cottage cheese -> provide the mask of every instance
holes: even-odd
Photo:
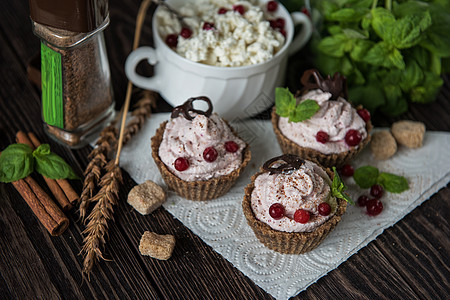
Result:
[[[270,174],[269,171],[258,176],[255,181],[251,197],[251,206],[256,218],[265,223],[275,230],[287,232],[311,232],[330,218],[335,214],[337,206],[336,198],[331,195],[331,180],[321,167],[314,163],[306,160],[301,167],[290,174]],[[285,210],[285,216],[278,220],[273,219],[269,213],[269,208],[273,203],[278,203],[282,204]],[[311,215],[310,220],[305,224],[299,223],[294,220],[295,210],[302,209],[309,211]],[[318,205],[323,202],[327,202],[332,208],[331,213],[327,216],[323,216],[318,213]]]
[[[289,122],[288,118],[280,117],[278,126],[283,135],[294,142],[303,147],[310,148],[325,154],[339,153],[347,151],[351,148],[345,142],[345,136],[349,129],[354,129],[359,131],[363,140],[367,137],[366,124],[349,102],[340,97],[336,100],[330,100],[331,94],[318,89],[309,92],[302,96],[300,100],[311,99],[316,101],[320,107],[319,111],[310,119],[300,122]],[[318,131],[325,131],[329,136],[329,141],[324,144],[317,142],[316,135]]]
[[[184,20],[193,32],[192,36],[186,39],[178,35],[176,52],[189,60],[215,66],[233,67],[257,64],[269,60],[280,50],[286,38],[277,30],[272,29],[263,9],[257,5],[257,1],[215,0],[192,0],[176,10],[185,17]],[[159,25],[159,33],[163,39],[170,34],[178,34],[182,30],[180,23],[166,9],[160,8],[156,17]],[[242,15],[238,12],[233,11],[233,5],[243,5],[246,12]],[[214,23],[214,30],[202,30],[204,22]],[[218,14],[220,7],[229,10],[224,14]]]
[[[193,120],[188,120],[182,116],[173,118],[167,123],[159,150],[159,156],[169,170],[181,179],[187,181],[207,180],[219,176],[226,175],[239,168],[242,162],[242,152],[246,146],[242,140],[235,136],[226,122],[214,112],[209,118],[204,115],[196,115]],[[208,147],[214,147],[218,153],[217,159],[212,162],[207,162],[203,157],[203,151]],[[189,160],[189,169],[182,171],[175,170],[174,164],[175,160],[181,156]],[[239,150],[233,153],[225,151],[225,142],[232,141],[238,144]]]

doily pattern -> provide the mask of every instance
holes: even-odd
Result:
[[[245,186],[250,182],[250,178],[267,159],[282,154],[269,121],[248,120],[232,123],[240,136],[250,144],[252,155],[252,161],[231,191],[221,198],[205,202],[190,201],[182,198],[171,191],[164,207],[214,249],[263,289],[278,299],[286,299],[297,294],[339,265],[391,226],[449,182],[450,178],[450,157],[447,152],[450,147],[450,134],[438,132],[427,132],[423,147],[419,149],[409,149],[401,147],[396,155],[387,161],[374,161],[369,149],[365,149],[352,164],[356,167],[370,164],[384,171],[405,176],[409,181],[410,189],[400,194],[387,194],[383,199],[384,211],[376,217],[368,217],[361,208],[349,205],[341,221],[319,247],[308,253],[301,255],[283,255],[268,249],[259,242],[248,225],[242,211],[241,206]],[[121,157],[121,165],[138,184],[149,179],[164,186],[164,183],[151,156],[150,140],[161,123],[169,118],[171,114],[154,114],[135,137],[124,148]],[[354,200],[362,193],[352,179],[347,179],[348,191]]]

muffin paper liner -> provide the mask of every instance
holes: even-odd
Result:
[[[190,200],[201,201],[209,200],[217,198],[225,194],[232,187],[251,159],[251,154],[248,143],[243,152],[242,162],[239,168],[226,175],[221,176],[207,180],[199,181],[185,181],[173,174],[161,160],[159,156],[159,148],[162,141],[164,132],[167,122],[168,121],[162,123],[151,140],[152,156],[165,182],[169,188],[173,190],[178,194],[183,197]],[[235,135],[234,130],[230,127]]]
[[[370,120],[366,124],[367,137],[356,147],[351,147],[349,151],[333,154],[325,154],[313,149],[301,146],[284,136],[278,127],[279,117],[276,113],[276,108],[273,106],[271,117],[272,126],[277,139],[283,153],[288,154],[296,154],[302,158],[310,160],[313,159],[317,160],[322,166],[329,167],[335,166],[338,168],[346,164],[361,152],[371,140],[370,131],[373,129]]]
[[[346,211],[347,203],[344,199],[337,198],[337,202],[338,204],[336,212],[331,218],[311,232],[284,232],[273,229],[263,222],[257,220],[251,207],[251,195],[254,188],[255,178],[265,172],[260,172],[252,176],[251,183],[247,185],[242,205],[243,211],[249,225],[252,229],[259,241],[269,248],[280,253],[287,254],[302,254],[310,251],[316,248],[337,225],[340,221],[342,216]],[[330,172],[328,169],[327,172],[330,177]]]

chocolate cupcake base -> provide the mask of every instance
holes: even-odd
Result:
[[[226,175],[202,181],[185,181],[173,174],[161,160],[159,156],[159,148],[162,141],[164,132],[167,122],[167,121],[160,125],[156,132],[155,136],[151,140],[152,156],[166,184],[179,195],[189,200],[202,201],[214,199],[224,195],[234,184],[247,165],[251,158],[251,153],[248,145],[247,144],[242,154],[242,162],[239,168]]]
[[[310,251],[316,248],[337,225],[340,221],[342,216],[346,210],[347,202],[343,199],[337,199],[338,204],[336,213],[331,218],[311,232],[284,232],[273,229],[263,222],[260,221],[256,218],[251,206],[251,195],[254,188],[254,184],[256,177],[261,174],[261,172],[252,176],[252,181],[245,189],[245,193],[242,205],[245,217],[246,217],[248,225],[251,227],[259,241],[269,248],[280,253],[287,254],[302,254]]]
[[[366,125],[367,137],[356,147],[351,147],[348,151],[335,154],[324,154],[314,149],[303,147],[294,142],[283,135],[278,126],[279,121],[279,117],[276,113],[276,108],[274,107],[272,111],[271,120],[274,132],[283,153],[288,154],[294,154],[299,156],[302,158],[310,160],[317,160],[322,166],[329,167],[334,166],[338,168],[344,165],[358,155],[371,140],[370,132],[372,128],[371,121],[367,122]]]

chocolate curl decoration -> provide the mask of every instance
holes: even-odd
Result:
[[[328,74],[325,79],[321,76],[318,70],[314,69],[311,69],[304,72],[301,78],[301,82],[304,87],[303,90],[310,90],[318,88],[325,92],[329,92],[332,95],[330,100],[337,100],[339,96],[341,96],[348,100],[347,80],[345,76],[342,75],[338,72],[335,73],[332,78]]]
[[[304,164],[304,160],[297,156],[292,154],[285,154],[280,156],[271,159],[265,162],[263,166],[263,170],[270,172],[270,175],[277,173],[287,174],[293,172],[291,171],[297,170]],[[271,166],[275,163],[280,162],[285,162],[278,165],[280,166],[275,167]]]
[[[187,120],[193,120],[194,118],[195,117],[191,116],[189,112],[195,112],[195,113],[204,115],[207,117],[211,116],[212,110],[212,104],[209,98],[204,96],[201,96],[197,97],[190,98],[184,103],[174,108],[171,115],[171,118],[175,118],[179,116],[180,114],[184,116]],[[208,107],[207,111],[203,111],[194,109],[193,104],[194,100],[201,100],[205,101],[208,105]]]

